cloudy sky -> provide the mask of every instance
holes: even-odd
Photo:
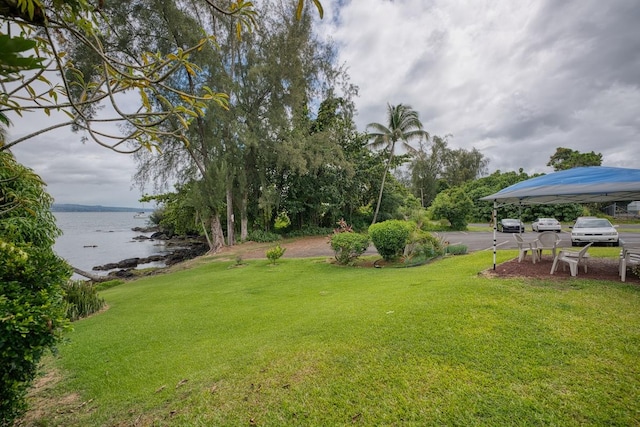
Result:
[[[604,166],[640,168],[640,3],[636,0],[513,1],[509,0],[476,1],[440,0],[323,0],[325,16],[318,26],[319,34],[330,36],[337,46],[339,62],[347,67],[353,84],[359,87],[356,123],[362,132],[369,122],[385,122],[387,104],[408,104],[418,111],[427,131],[434,135],[450,135],[450,148],[479,149],[489,160],[489,172],[523,169],[528,173],[552,171],[545,165],[558,146],[581,151],[602,153]],[[55,132],[26,142],[14,150],[19,160],[36,170],[49,185],[48,189],[58,202],[128,206],[138,206],[139,190],[130,190],[134,164],[129,157],[112,153],[88,143],[83,145],[77,136],[67,132]]]

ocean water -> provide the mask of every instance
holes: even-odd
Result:
[[[134,240],[135,236],[144,235],[148,237],[153,233],[134,232],[131,228],[148,226],[147,219],[134,218],[135,212],[55,212],[58,227],[63,231],[63,235],[57,239],[54,248],[57,254],[66,260],[74,267],[99,275],[108,273],[101,271],[92,271],[93,267],[126,259],[168,253],[162,241]],[[154,264],[146,264],[137,266],[143,268]],[[81,278],[75,274],[73,278]]]

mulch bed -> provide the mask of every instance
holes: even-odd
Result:
[[[562,265],[558,266],[557,270],[552,276],[550,272],[553,262],[553,256],[543,256],[542,259],[533,264],[530,257],[525,258],[522,262],[518,262],[517,258],[497,265],[495,272],[492,268],[485,271],[486,274],[497,277],[521,277],[551,280],[562,280],[573,279],[570,273],[569,267],[565,265],[565,270],[562,269]],[[581,279],[604,280],[614,281],[622,283],[618,274],[618,260],[609,258],[597,258],[593,257],[588,260],[587,274],[581,265],[576,278]],[[640,284],[640,279],[628,269],[625,283]]]

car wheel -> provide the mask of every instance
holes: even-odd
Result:
[[[612,246],[617,247],[619,246],[619,241],[615,241],[617,242],[613,242],[612,245]]]
[[[572,241],[572,243],[571,241],[572,246],[576,247],[574,246],[578,246],[577,242]]]

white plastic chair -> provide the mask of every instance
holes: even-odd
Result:
[[[640,265],[640,248],[634,247],[634,248],[623,249],[623,255],[620,260],[619,268],[619,272],[621,277],[621,281],[626,282],[626,271],[629,266]]]
[[[556,232],[552,231],[546,231],[539,234],[538,238],[534,242],[534,247],[537,252],[538,259],[542,259],[542,250],[550,250],[555,259],[557,246],[560,241],[560,238]]]
[[[570,268],[571,276],[577,276],[578,269],[581,263],[584,267],[585,274],[587,271],[587,259],[590,257],[587,251],[593,243],[589,243],[579,251],[564,250],[560,250],[554,259],[550,274],[554,274],[557,269],[558,263],[562,262],[564,272],[564,266],[568,264]]]
[[[518,246],[519,253],[518,260],[520,262],[525,258],[528,251],[531,252],[533,264],[535,264],[537,257],[536,252],[534,246],[534,242],[529,242],[525,241],[519,234],[513,234],[515,240]]]

